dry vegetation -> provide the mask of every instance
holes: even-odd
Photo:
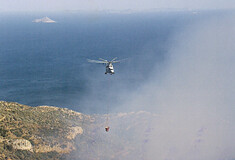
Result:
[[[36,159],[41,160],[55,160],[59,159],[80,160],[87,160],[110,159],[114,160],[123,159],[130,159],[131,155],[139,155],[143,156],[142,151],[143,144],[147,141],[147,136],[150,128],[149,125],[150,120],[153,116],[146,112],[118,114],[109,115],[112,117],[110,121],[111,125],[111,132],[107,133],[104,131],[106,115],[86,115],[63,108],[45,106],[33,107],[22,105],[17,103],[0,101],[0,159],[13,160],[23,159],[28,160]],[[145,137],[145,139],[141,139],[140,137]]]
[[[84,124],[84,120],[89,123],[89,116],[83,115],[79,113],[66,109],[61,108],[44,106],[38,107],[31,107],[23,105],[16,103],[0,101],[0,159],[56,159],[63,156],[62,155],[70,152],[75,149],[74,138],[78,135],[83,133],[82,127],[89,124]]]

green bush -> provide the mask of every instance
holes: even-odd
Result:
[[[5,128],[0,128],[0,136],[5,137],[7,136],[7,130],[3,129]]]
[[[12,131],[14,135],[18,136],[16,137],[21,137],[23,133],[22,130],[23,129],[18,129],[13,131]]]

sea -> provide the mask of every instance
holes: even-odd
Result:
[[[154,66],[158,65],[158,72],[164,72],[164,67],[167,55],[175,35],[181,32],[194,22],[214,14],[214,11],[207,12],[183,11],[176,11],[136,13],[117,13],[97,12],[93,13],[73,12],[66,11],[64,12],[42,12],[34,13],[28,12],[10,13],[4,12],[0,13],[0,100],[5,101],[17,102],[23,104],[33,106],[38,106],[43,105],[65,107],[79,112],[88,113],[106,113],[105,106],[108,102],[110,107],[117,107],[122,99],[120,94],[132,92],[137,92],[138,88],[151,77]],[[111,60],[116,57],[118,61],[123,59],[122,63],[114,64],[115,75],[105,75],[105,66],[101,64],[88,63],[86,59],[92,59],[97,60],[100,58]],[[45,17],[46,15],[57,23],[32,23],[33,20]]]

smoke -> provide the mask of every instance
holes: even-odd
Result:
[[[152,56],[152,60],[149,66],[149,62],[142,62],[147,68],[144,72],[148,71],[147,78],[133,88],[129,87],[130,83],[131,74],[119,77],[116,74],[112,79],[113,84],[107,84],[110,78],[100,81],[105,77],[100,77],[97,72],[97,79],[91,79],[91,87],[95,91],[91,94],[92,100],[83,104],[94,105],[98,108],[105,108],[106,105],[114,106],[112,111],[119,112],[123,112],[144,110],[157,114],[155,118],[145,118],[153,116],[141,112],[135,115],[124,113],[119,117],[111,117],[111,132],[105,135],[102,130],[94,136],[101,138],[100,142],[94,137],[98,141],[94,150],[100,153],[93,153],[98,160],[103,155],[119,153],[118,148],[126,153],[133,152],[126,157],[121,156],[117,156],[116,159],[134,159],[157,160],[231,160],[235,158],[235,140],[234,142],[235,128],[233,124],[235,120],[235,103],[234,99],[235,91],[235,63],[235,22],[233,21],[235,15],[218,15],[207,18],[204,18],[195,22],[171,38],[167,51],[164,56],[164,63],[157,60],[153,53],[147,56]],[[156,48],[157,44],[152,46],[148,44],[149,50]],[[140,54],[139,59],[145,58],[147,55]],[[125,72],[134,71],[134,67]],[[129,150],[127,145],[132,145]],[[132,127],[133,131],[127,130]],[[111,97],[115,94],[115,98]],[[111,141],[113,143],[105,143]],[[156,64],[153,63],[156,59]]]
[[[201,21],[192,25],[185,30],[174,37],[168,53],[168,58],[164,72],[156,74],[152,73],[152,78],[137,91],[130,96],[129,102],[122,105],[125,107],[137,107],[143,110],[149,110],[158,114],[160,117],[152,123],[153,129],[149,143],[146,146],[146,159],[151,160],[220,160],[235,159],[235,153],[234,151],[235,147],[234,139],[235,131],[234,123],[235,108],[234,94],[235,88],[235,69],[235,47],[234,43],[235,39],[235,28],[234,15],[211,18],[205,21]]]

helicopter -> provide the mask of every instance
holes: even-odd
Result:
[[[114,70],[113,63],[119,63],[123,60],[115,60],[118,58],[116,57],[114,58],[110,61],[100,58],[98,59],[100,60],[92,60],[88,59],[87,58],[88,62],[92,63],[96,63],[105,64],[106,66],[106,70],[105,74],[110,74],[111,75],[115,73]]]

